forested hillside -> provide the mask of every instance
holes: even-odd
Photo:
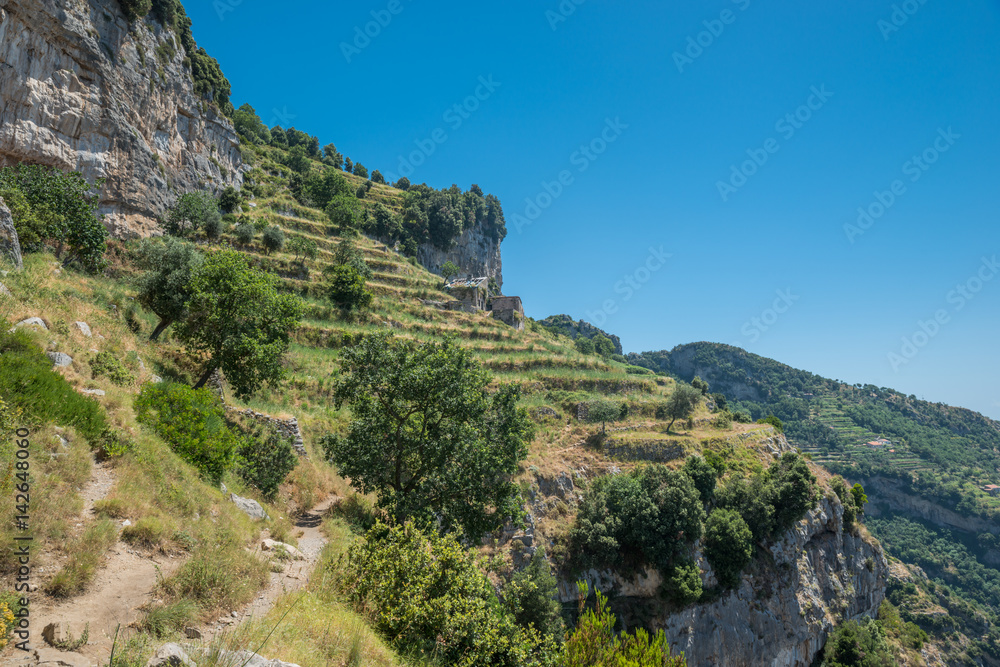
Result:
[[[939,640],[958,629],[971,639],[962,649],[972,655],[981,650],[1000,658],[1000,636],[991,628],[1000,610],[1000,575],[996,550],[1000,499],[982,488],[1000,482],[1000,424],[972,410],[919,400],[889,388],[841,383],[726,345],[696,342],[666,351],[629,354],[629,362],[691,382],[697,375],[708,383],[710,391],[725,394],[731,411],[747,410],[756,419],[773,414],[782,421],[789,441],[826,468],[865,485],[875,513],[881,515],[867,522],[892,555],[927,572],[929,581],[916,576],[908,589],[921,588],[924,597],[898,590],[889,597],[902,605],[903,616],[916,621]]]

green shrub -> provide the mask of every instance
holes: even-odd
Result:
[[[779,432],[784,433],[784,427],[782,421],[778,418],[772,414],[758,420],[757,423],[760,424],[766,424],[771,425]]]
[[[128,543],[148,548],[159,547],[167,536],[169,529],[160,518],[151,516],[141,518],[134,524],[123,528],[121,538]]]
[[[752,422],[752,417],[750,412],[741,409],[733,412],[733,420],[737,422],[737,423],[748,424]]]
[[[241,223],[234,228],[234,234],[237,240],[240,244],[245,246],[252,243],[256,235],[256,231],[253,225],[248,223]]]
[[[102,409],[98,403],[80,394],[58,373],[52,370],[52,363],[39,347],[33,343],[27,333],[1,331],[0,336],[0,394],[9,401],[11,408],[21,411],[21,418],[31,423],[53,423],[63,426],[72,426],[91,443],[97,443],[106,427],[106,420]]]
[[[327,287],[327,296],[336,307],[346,311],[367,308],[373,300],[373,293],[367,289],[365,278],[351,265],[341,265],[333,268],[330,274],[330,280]]]
[[[731,587],[737,584],[742,569],[751,562],[754,553],[752,534],[744,519],[734,511],[725,509],[714,509],[706,522],[704,548],[706,556],[716,572],[721,585]]]
[[[682,655],[674,656],[662,629],[651,636],[646,630],[639,628],[632,634],[627,632],[617,633],[615,629],[617,619],[608,607],[607,598],[598,590],[596,597],[596,608],[583,611],[588,589],[585,584],[579,584],[581,591],[580,619],[575,629],[567,639],[559,667],[685,667],[687,663]]]
[[[716,492],[718,506],[733,510],[740,514],[752,532],[756,542],[786,530],[803,517],[806,512],[814,508],[818,499],[816,480],[805,461],[796,453],[787,452],[767,470],[756,473],[747,479],[732,476],[724,487]]]
[[[830,667],[895,667],[897,663],[880,622],[866,618],[860,621],[850,620],[835,628],[828,639],[824,651],[824,665]]]
[[[682,470],[690,477],[698,491],[703,502],[708,502],[713,496],[718,476],[718,472],[716,468],[703,457],[695,455],[688,458],[685,462]]]
[[[169,210],[165,225],[166,230],[169,234],[182,237],[204,229],[209,225],[216,225],[221,219],[221,215],[216,198],[208,191],[199,191],[182,194],[173,207]]]
[[[686,606],[699,600],[703,591],[700,569],[693,563],[676,565],[664,582],[664,592],[669,599],[682,606]]]
[[[551,655],[552,643],[532,628],[526,629],[517,625],[512,614],[501,605],[490,582],[477,565],[475,556],[460,545],[455,537],[423,534],[412,522],[392,527],[377,525],[349,548],[347,560],[339,574],[342,590],[358,611],[367,614],[377,629],[399,650],[415,654],[434,655],[441,664],[492,665],[515,667],[543,664],[541,657]]]
[[[558,590],[557,581],[551,570],[543,550],[539,547],[533,555],[528,566],[516,574],[503,590],[504,601],[518,625],[524,628],[533,627],[543,635],[551,637],[558,642],[562,640],[565,628],[561,613],[561,606],[557,598]]]
[[[184,599],[168,604],[157,604],[148,609],[138,624],[139,629],[157,638],[162,638],[175,631],[183,630],[185,626],[197,620],[199,608],[193,601]]]
[[[135,377],[114,353],[106,350],[98,353],[90,362],[91,371],[94,378],[101,376],[105,376],[114,384],[118,386],[125,386],[130,385],[135,381]]]
[[[150,428],[170,445],[172,449],[214,483],[218,484],[227,468],[232,464],[239,441],[226,425],[223,406],[220,399],[207,389],[192,389],[186,385],[165,382],[144,387],[135,401],[135,410],[138,421]]]
[[[732,427],[733,415],[724,409],[716,414],[712,421],[713,428],[727,430]]]
[[[117,458],[122,456],[134,448],[134,442],[123,432],[109,427],[104,430],[98,439],[96,444],[99,458],[104,459]]]
[[[273,500],[280,485],[299,462],[290,439],[282,436],[273,428],[260,428],[245,434],[239,447],[235,462],[235,471],[243,480],[260,491],[265,500]]]
[[[704,512],[699,491],[688,475],[657,464],[644,467],[632,472],[598,478],[586,491],[574,525],[570,532],[571,549],[576,565],[583,568],[623,565],[627,569],[633,569],[647,563],[667,571],[684,549],[700,537]]]

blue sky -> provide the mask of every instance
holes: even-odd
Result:
[[[1000,1],[884,0],[848,7],[826,3],[778,7],[755,0],[717,0],[686,3],[510,0],[502,3],[390,0],[337,3],[206,0],[186,3],[199,44],[216,56],[233,85],[234,104],[252,103],[265,121],[305,130],[370,168],[396,174],[414,164],[411,180],[437,187],[478,185],[502,198],[510,232],[503,246],[505,293],[521,295],[530,317],[561,313],[593,321],[621,337],[626,351],[661,349],[700,340],[726,342],[832,378],[892,387],[932,400],[970,407],[1000,419],[1000,308],[1000,225],[1000,130]],[[374,37],[355,40],[367,28]]]

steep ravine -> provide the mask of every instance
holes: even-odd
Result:
[[[116,0],[0,0],[0,165],[21,162],[38,163],[80,172],[90,181],[106,178],[99,199],[107,227],[118,236],[146,235],[155,229],[155,220],[181,193],[201,188],[218,189],[229,184],[241,186],[243,174],[237,136],[229,120],[194,94],[190,71],[183,65],[184,49],[174,35],[157,24],[140,21],[130,28]]]

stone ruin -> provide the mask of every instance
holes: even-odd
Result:
[[[492,317],[512,327],[516,330],[521,331],[525,329],[525,317],[521,298],[516,296],[507,297],[503,296],[497,296],[492,299],[491,304]]]
[[[525,317],[521,298],[516,296],[491,296],[489,292],[489,279],[485,277],[452,280],[443,287],[455,300],[441,304],[437,302],[424,302],[455,311],[460,311],[473,313],[487,311],[491,312],[494,318],[520,331],[525,328]]]

